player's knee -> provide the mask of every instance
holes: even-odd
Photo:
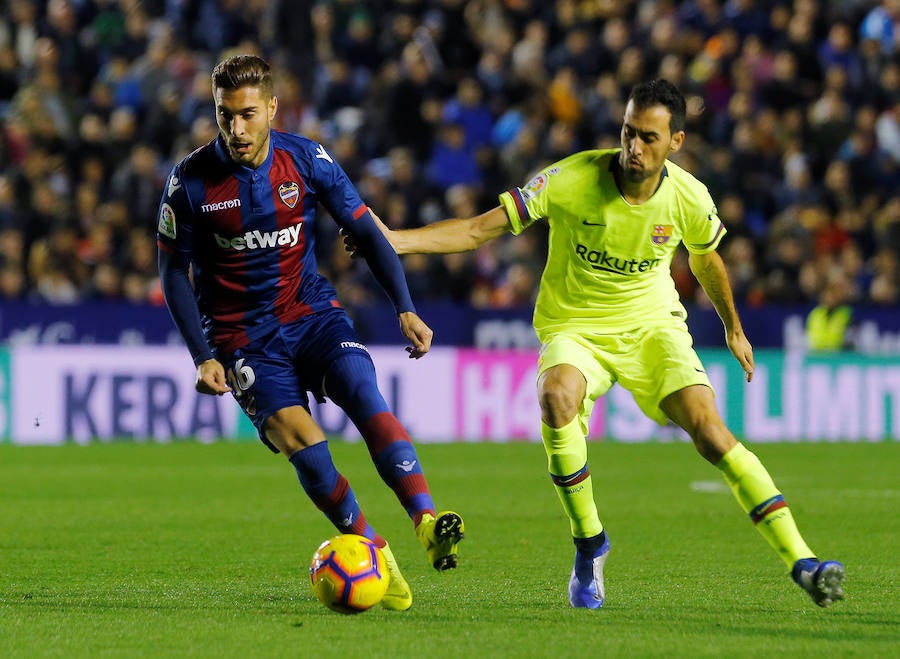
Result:
[[[373,381],[364,379],[346,384],[344,405],[355,408],[360,407],[370,407],[376,402],[381,400],[381,396],[376,383]]]
[[[575,368],[565,363],[557,366],[551,367],[542,373],[538,380],[538,396],[544,422],[552,427],[560,428],[572,421],[580,411],[586,391],[584,376]]]
[[[287,433],[276,435],[272,433],[267,433],[266,438],[284,456],[289,457],[298,451],[315,444],[319,443],[324,440],[311,439],[303,437],[295,433]]]
[[[343,408],[361,406],[365,406],[381,398],[378,388],[374,364],[366,356],[355,354],[347,354],[336,360],[326,375],[324,386],[326,395]]]
[[[707,415],[692,421],[691,428],[687,429],[696,449],[701,456],[712,464],[717,464],[728,450],[736,444],[735,438],[718,415]]]
[[[299,450],[326,440],[324,433],[317,423],[303,411],[293,407],[280,410],[268,418],[263,426],[263,431],[268,442],[284,455],[289,456]]]
[[[539,393],[540,405],[542,412],[542,417],[548,425],[559,428],[571,421],[577,414],[581,404],[581,399],[570,389],[557,383],[546,383],[541,388]]]

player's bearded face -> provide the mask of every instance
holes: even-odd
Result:
[[[622,151],[620,155],[620,163],[625,179],[636,184],[650,178],[658,177],[663,167],[667,156],[680,148],[684,133],[680,131],[674,135],[670,131],[670,113],[664,106],[658,105],[647,108],[635,108],[633,101],[629,101],[626,109],[621,132]]]
[[[273,96],[269,97],[260,88],[247,86],[236,89],[214,89],[217,123],[231,159],[239,164],[256,168],[264,162],[268,154],[270,129],[277,107],[277,99]]]

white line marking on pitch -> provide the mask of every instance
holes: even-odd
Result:
[[[713,493],[729,493],[730,489],[726,483],[722,481],[692,481],[689,485],[689,489],[696,492]]]

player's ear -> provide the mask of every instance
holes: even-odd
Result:
[[[684,141],[685,137],[685,130],[681,130],[674,133],[671,138],[670,145],[670,153],[677,152],[681,147]]]
[[[267,110],[268,112],[268,118],[270,122],[273,120],[277,112],[277,108],[278,102],[277,97],[273,95],[269,101]]]

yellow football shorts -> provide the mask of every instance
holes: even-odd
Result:
[[[617,334],[556,333],[541,348],[538,369],[538,377],[545,370],[558,364],[569,364],[578,369],[585,377],[587,389],[580,413],[580,420],[583,432],[587,435],[590,416],[595,400],[606,393],[616,382],[630,392],[640,409],[650,418],[662,425],[669,420],[658,405],[667,395],[691,385],[700,384],[712,387],[701,361],[693,348],[693,340],[683,323],[670,325],[647,327]]]

